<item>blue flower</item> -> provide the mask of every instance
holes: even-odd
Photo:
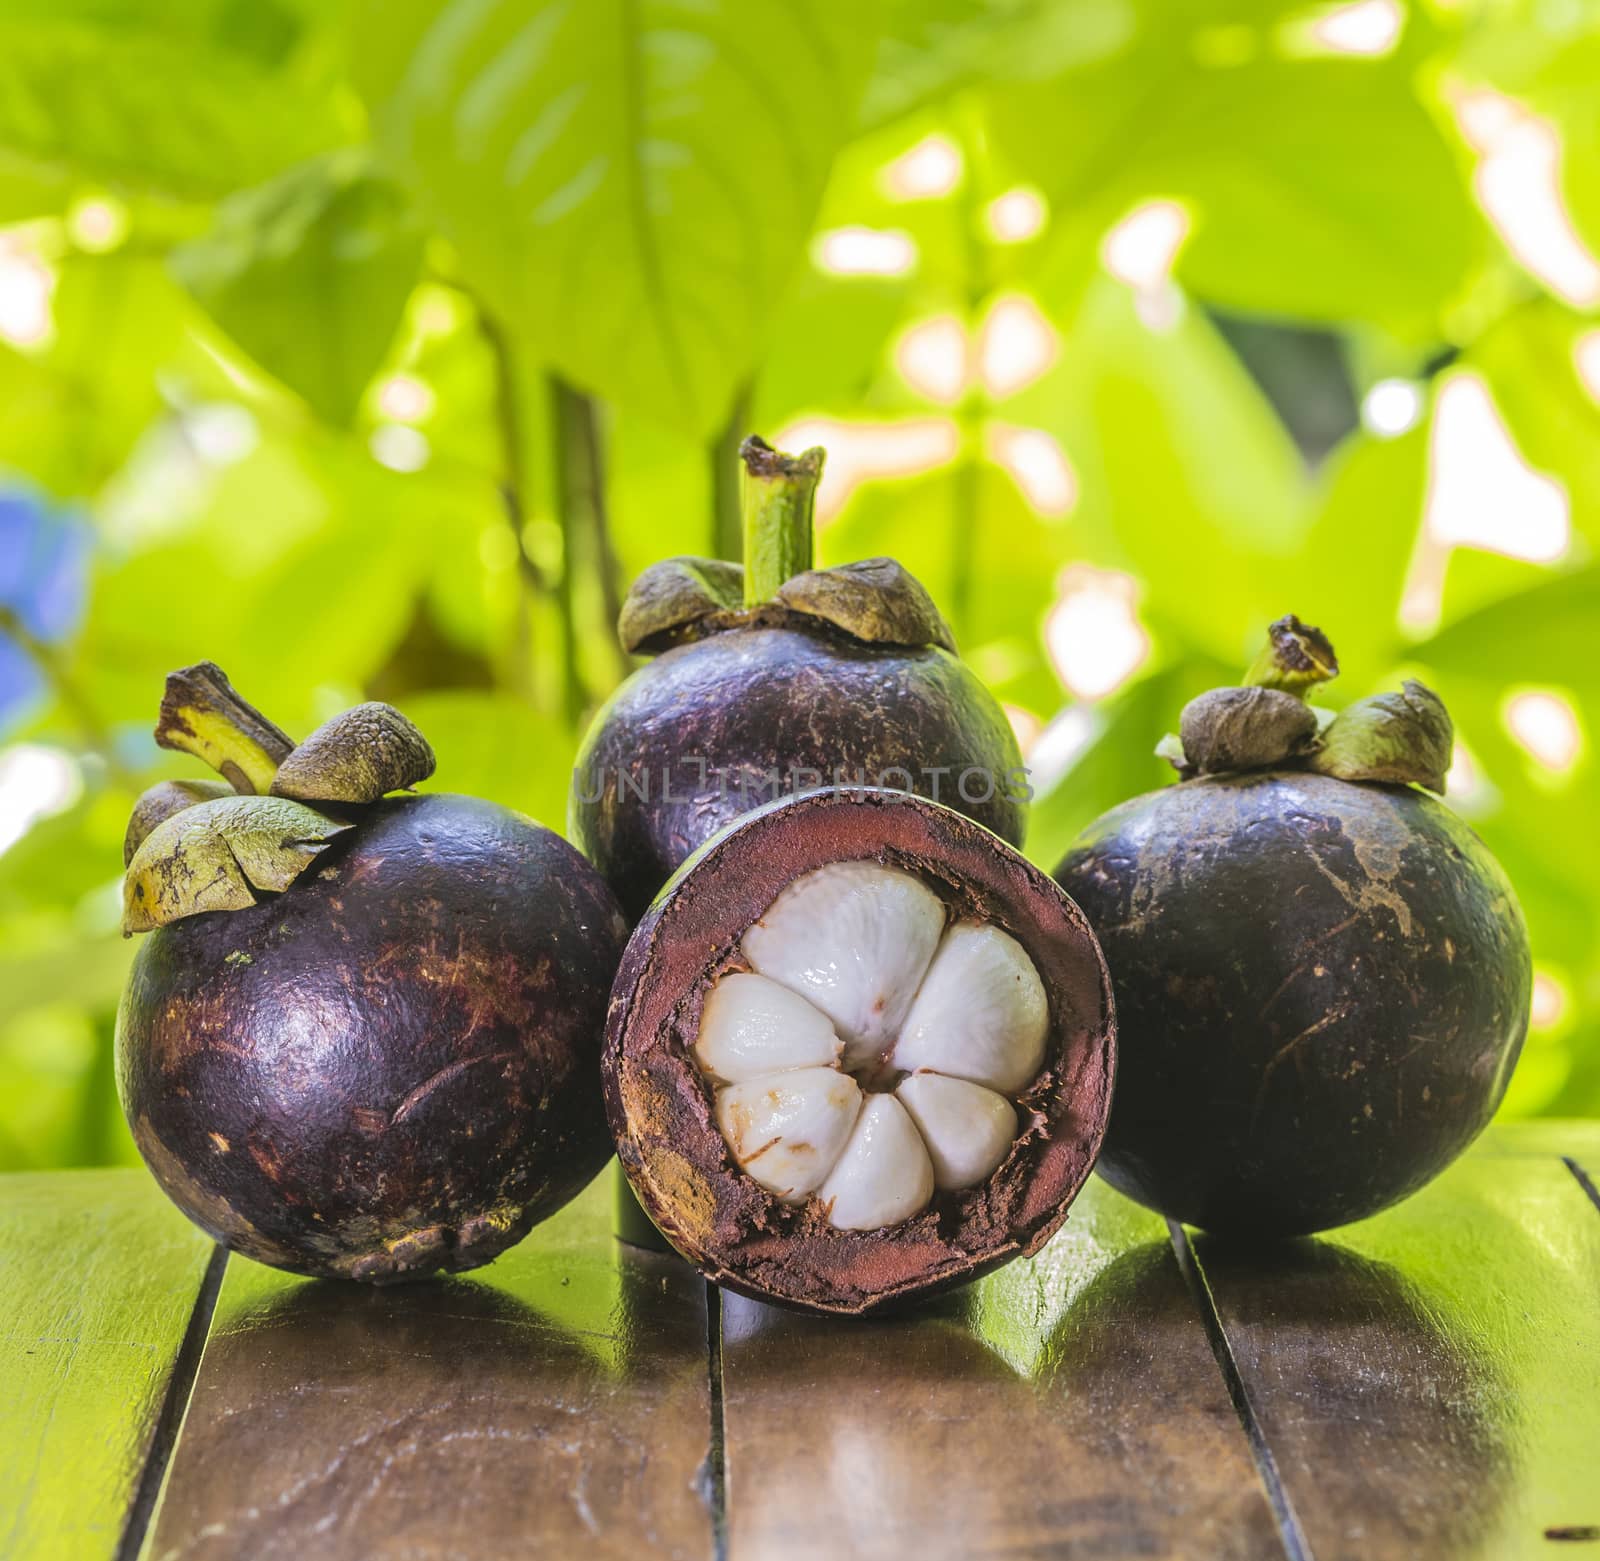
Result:
[[[57,643],[72,634],[82,616],[86,594],[89,533],[76,513],[53,506],[41,496],[25,488],[0,489],[0,606],[14,614],[27,634],[40,642]],[[45,691],[39,671],[24,649],[0,627],[0,734]]]

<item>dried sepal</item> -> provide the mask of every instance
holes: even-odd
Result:
[[[147,789],[138,799],[131,814],[124,842],[124,864],[129,864],[144,841],[158,826],[177,813],[203,803],[234,795],[233,788],[223,781],[193,780],[182,779],[161,782]]]
[[[301,801],[355,805],[370,804],[395,791],[410,788],[432,775],[436,761],[430,745],[416,726],[391,705],[369,701],[346,711],[320,726],[283,760],[271,785],[272,795]]]
[[[1318,726],[1316,715],[1301,699],[1277,689],[1255,686],[1214,689],[1193,699],[1183,710],[1180,723],[1181,745],[1186,764],[1198,775],[1218,774],[1273,767],[1304,755],[1316,741]]]
[[[1442,795],[1453,748],[1453,723],[1440,698],[1418,680],[1407,679],[1400,692],[1373,696],[1351,704],[1327,726],[1322,742],[1308,763],[1316,772],[1344,780],[1420,785]]]
[[[708,619],[743,610],[744,574],[741,565],[720,560],[683,556],[660,561],[643,572],[636,580],[622,606],[618,622],[618,636],[625,650],[632,654],[655,654],[696,636],[696,629]]]
[[[1320,629],[1306,624],[1292,613],[1277,620],[1268,627],[1268,640],[1244,679],[1246,684],[1302,695],[1307,689],[1338,676],[1339,665],[1331,642]]]
[[[294,747],[292,739],[236,693],[224,672],[212,662],[203,662],[168,675],[154,735],[159,746],[195,755],[226,779],[237,793],[266,794],[278,767]]]
[[[909,646],[935,645],[953,653],[956,647],[951,631],[925,588],[896,561],[884,556],[826,569],[807,571],[786,581],[778,590],[778,601],[792,610],[830,623],[864,642]]]
[[[256,892],[281,892],[289,888],[333,838],[352,826],[329,818],[298,802],[276,797],[230,796],[186,808],[159,824],[140,845],[125,875],[123,930],[128,936],[205,912],[242,910],[257,904]]]

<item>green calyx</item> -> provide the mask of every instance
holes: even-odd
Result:
[[[1442,700],[1417,680],[1406,680],[1402,691],[1361,699],[1338,713],[1306,703],[1307,692],[1338,674],[1338,663],[1332,645],[1321,631],[1289,614],[1269,627],[1268,641],[1239,686],[1212,690],[1191,701],[1182,712],[1179,735],[1168,734],[1155,749],[1186,779],[1295,767],[1352,782],[1420,785],[1442,795],[1453,742],[1453,727]]]
[[[817,447],[795,457],[775,450],[753,435],[740,448],[745,559],[743,565],[694,557],[676,557],[654,565],[638,577],[621,610],[618,627],[620,641],[629,653],[651,655],[732,628],[805,621],[824,623],[863,643],[956,648],[950,630],[925,589],[893,559],[876,558],[827,569],[813,569],[813,516],[816,490],[822,474],[825,453]]]
[[[392,706],[368,702],[331,719],[298,746],[237,693],[217,666],[203,662],[168,677],[156,733],[158,744],[204,758],[227,782],[180,780],[162,782],[146,791],[134,806],[125,841],[124,933],[130,935],[204,912],[242,910],[258,903],[258,894],[287,891],[331,841],[354,826],[347,814],[430,777],[435,756],[419,730]],[[338,808],[338,817],[319,810],[323,807]]]

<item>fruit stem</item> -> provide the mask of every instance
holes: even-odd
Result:
[[[206,662],[172,673],[167,679],[154,738],[161,747],[192,754],[207,763],[241,794],[267,794],[280,764],[296,746],[290,738],[233,690],[224,672],[213,663]]]
[[[1321,630],[1304,623],[1291,613],[1269,625],[1267,642],[1245,675],[1244,684],[1279,690],[1303,699],[1312,687],[1338,676],[1339,666],[1332,644]]]
[[[813,568],[813,515],[815,494],[822,472],[825,451],[816,446],[795,457],[777,451],[754,434],[744,441],[739,452],[743,466],[740,488],[744,535],[744,606],[752,608],[774,599],[786,581]]]

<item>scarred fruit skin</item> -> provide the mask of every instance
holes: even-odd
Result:
[[[1025,775],[1015,736],[994,698],[965,664],[941,648],[872,645],[792,616],[788,622],[727,630],[669,650],[630,676],[598,715],[577,758],[570,818],[575,841],[611,884],[629,917],[636,919],[685,857],[736,817],[788,791],[832,783],[877,784],[935,798],[1020,846],[1026,825]]]
[[[1280,771],[1192,780],[1134,799],[1105,814],[1072,849],[1055,875],[1093,923],[1114,975],[1122,1064],[1100,1171],[1116,1188],[1171,1217],[1224,1234],[1268,1238],[1313,1232],[1367,1216],[1418,1189],[1461,1153],[1489,1121],[1505,1090],[1527,1028],[1532,973],[1526,929],[1511,885],[1483,843],[1444,805],[1414,789]]]
[[[518,814],[479,799],[441,794],[387,800],[374,806],[289,890],[245,911],[194,916],[159,928],[142,942],[118,1018],[118,1088],[139,1149],[169,1197],[221,1243],[256,1260],[303,1274],[385,1282],[486,1263],[582,1189],[610,1157],[597,1073],[607,993],[626,932],[620,911],[597,873],[557,836]]]
[[[1095,1161],[1109,1111],[1117,1052],[1110,975],[1084,916],[1046,875],[987,831],[950,809],[900,793],[849,788],[820,791],[758,808],[716,837],[681,867],[634,931],[612,989],[602,1074],[619,1160],[644,1210],[677,1250],[723,1288],[799,1310],[859,1316],[921,1299],[1035,1251],[1059,1228]],[[1019,1099],[1020,1132],[1003,1164],[982,1185],[938,1194],[923,1211],[891,1227],[869,1230],[835,1229],[814,1197],[799,1207],[781,1203],[735,1163],[714,1120],[712,1092],[691,1054],[707,995],[719,976],[744,966],[739,940],[788,884],[818,866],[865,860],[912,873],[937,894],[954,917],[976,917],[1014,936],[1036,966],[1050,1010],[1043,1067]]]

